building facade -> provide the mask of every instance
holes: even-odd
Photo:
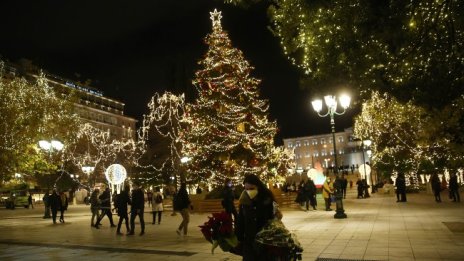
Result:
[[[305,171],[311,168],[316,168],[321,167],[325,170],[332,170],[335,166],[335,162],[333,146],[333,138],[332,133],[317,135],[283,139],[285,148],[289,149],[294,151],[296,167],[297,171]],[[359,167],[363,162],[363,152],[364,154],[364,160],[368,161],[367,153],[361,148],[361,142],[353,137],[353,128],[348,128],[341,132],[335,132],[335,138],[337,153],[337,162],[339,170],[353,171]]]
[[[77,102],[73,103],[75,112],[83,122],[88,123],[97,128],[103,131],[109,131],[111,139],[124,139],[131,138],[136,139],[136,126],[137,120],[133,118],[124,115],[124,108],[125,104],[121,102],[104,96],[100,90],[83,84],[74,82],[56,75],[45,73],[49,86],[53,87],[57,93],[68,94],[72,92],[77,98]],[[28,69],[8,63],[5,63],[5,77],[12,79],[15,77],[23,77],[31,81],[37,78],[36,68]]]

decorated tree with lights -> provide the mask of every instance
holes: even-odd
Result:
[[[355,118],[354,135],[364,139],[370,139],[372,142],[372,160],[375,168],[381,172],[392,174],[402,172],[411,177],[413,181],[411,185],[414,188],[418,188],[418,180],[417,175],[421,165],[425,161],[433,161],[437,159],[429,153],[433,147],[433,141],[429,139],[430,132],[427,127],[431,120],[431,116],[427,114],[424,109],[409,102],[405,104],[401,103],[396,99],[386,94],[382,95],[378,92],[374,92],[369,100],[363,104],[361,114]]]
[[[191,161],[187,163],[188,177],[193,180],[219,184],[229,177],[237,183],[247,174],[255,174],[267,180],[269,158],[272,153],[274,136],[276,132],[276,123],[268,120],[268,102],[259,98],[258,86],[260,81],[250,76],[252,68],[244,58],[241,51],[232,47],[231,42],[226,32],[222,30],[221,21],[221,13],[216,10],[210,14],[214,30],[205,38],[209,48],[204,58],[199,62],[200,68],[195,74],[194,84],[198,92],[198,97],[195,103],[187,107],[185,120],[190,127],[182,133],[183,147],[183,155],[191,157]]]
[[[426,108],[442,108],[464,93],[464,20],[462,16],[464,9],[464,2],[459,0],[428,0],[420,1],[410,0],[400,1],[380,0],[376,1],[356,0],[336,0],[332,1],[318,0],[311,1],[299,0],[224,0],[236,4],[250,4],[256,2],[269,2],[269,13],[272,24],[271,29],[279,39],[284,52],[293,64],[302,69],[306,76],[302,85],[316,92],[323,87],[324,91],[331,88],[337,88],[341,85],[360,91],[363,98],[369,98],[370,90],[377,90],[388,93],[401,101],[411,101]]]
[[[156,185],[169,182],[171,177],[176,177],[179,173],[182,145],[179,136],[182,126],[181,120],[184,116],[185,106],[185,99],[184,95],[177,95],[167,92],[161,95],[157,93],[153,96],[148,105],[149,113],[145,115],[140,129],[138,133],[139,137],[139,141],[143,141],[144,147],[144,152],[138,163],[138,170],[140,174],[149,184]]]
[[[115,163],[120,164],[127,168],[135,167],[139,158],[143,152],[143,145],[141,141],[136,141],[131,138],[115,139],[110,137],[109,131],[103,131],[87,123],[79,125],[75,136],[66,147],[64,154],[65,161],[71,165],[76,166],[79,172],[85,166],[95,167],[91,174],[90,172],[87,180],[89,185],[104,181],[103,174],[107,167]]]
[[[41,71],[35,80],[29,81],[23,78],[5,74],[3,62],[0,61],[0,114],[2,118],[0,122],[0,183],[9,180],[17,173],[21,173],[31,175],[38,172],[47,174],[55,172],[60,164],[60,154],[52,155],[41,152],[37,145],[38,141],[44,139],[57,139],[65,143],[72,138],[74,130],[79,122],[77,115],[73,112],[72,97],[68,96],[58,95],[53,88],[48,85],[46,78]]]

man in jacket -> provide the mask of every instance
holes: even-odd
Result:
[[[52,192],[52,193],[49,198],[49,204],[51,209],[52,215],[53,223],[56,224],[57,211],[61,209],[61,199],[56,190],[55,188]]]
[[[129,234],[127,235],[134,235],[135,229],[135,219],[138,214],[139,217],[140,224],[141,226],[141,231],[140,235],[144,234],[145,227],[144,218],[144,193],[137,182],[136,181],[133,185],[132,196],[131,208],[130,225],[131,229]]]
[[[130,188],[127,184],[127,186],[125,186],[123,191],[121,191],[121,193],[116,196],[115,205],[117,209],[117,213],[119,217],[119,220],[116,234],[119,235],[123,235],[120,231],[123,220],[125,220],[126,229],[127,233],[131,233],[130,232],[128,217],[128,204],[131,204],[131,201],[129,193],[130,192]]]
[[[227,213],[233,216],[234,220],[238,219],[237,218],[237,211],[234,204],[235,197],[234,194],[232,181],[230,179],[226,179],[224,189],[222,195],[223,193],[223,199],[221,203]]]
[[[105,215],[108,216],[109,222],[110,220],[111,227],[116,227],[115,223],[114,225],[111,209],[111,193],[109,188],[107,187],[105,190],[99,197],[101,204],[101,211],[102,211],[98,219],[97,220],[97,224],[96,222],[95,226],[97,229],[100,224],[100,222],[104,217]]]
[[[304,188],[305,197],[306,201],[306,208],[307,212],[309,209],[309,205],[311,205],[314,211],[315,210],[316,210],[317,201],[316,200],[316,191],[317,193],[316,187],[313,181],[309,176],[308,179],[305,183]]]

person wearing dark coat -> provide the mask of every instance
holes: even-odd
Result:
[[[28,207],[29,209],[29,205],[32,209],[34,209],[32,197],[32,196],[31,192],[28,197]]]
[[[51,209],[52,215],[52,219],[54,224],[56,224],[57,211],[61,209],[61,199],[56,190],[57,189],[54,189],[49,197],[49,204]]]
[[[116,227],[115,223],[114,225],[111,209],[111,193],[109,188],[107,187],[105,190],[99,197],[101,204],[100,206],[101,212],[100,216],[99,216],[95,225],[96,228],[99,228],[101,220],[106,216],[104,215],[108,216],[109,222],[110,220],[111,227]]]
[[[60,205],[61,203],[60,210],[60,222],[62,223],[66,222],[64,220],[64,212],[67,210],[68,206],[68,200],[66,194],[63,192],[61,192],[60,195]]]
[[[297,195],[295,200],[296,204],[297,202],[302,208],[307,200],[304,189],[304,185],[305,185],[304,181],[301,181],[298,186],[297,193]]]
[[[362,180],[358,178],[357,183],[356,181],[357,188],[357,192],[358,192],[357,196],[358,200],[359,198],[363,198],[364,186],[364,184]]]
[[[306,208],[307,212],[309,209],[309,205],[311,205],[314,211],[315,210],[316,210],[317,201],[316,200],[316,187],[313,181],[309,176],[308,179],[305,183],[304,186],[304,191],[306,202]]]
[[[346,194],[348,183],[348,182],[345,175],[342,175],[342,180],[341,185],[342,185],[341,189],[343,194],[343,198],[346,199]]]
[[[433,174],[430,180],[432,189],[434,193],[435,200],[437,203],[441,202],[441,194],[440,196],[441,188],[441,184],[440,180],[438,176],[438,174],[434,173],[436,174]]]
[[[368,184],[366,179],[364,179],[362,180],[363,184],[364,194],[364,198],[368,198],[370,197],[369,192],[369,188],[370,186]]]
[[[450,177],[449,182],[450,198],[454,200],[451,201],[456,202],[460,202],[459,184],[458,183],[457,176],[455,173],[451,173]]]
[[[403,173],[399,173],[395,182],[396,190],[397,202],[407,202],[406,195],[406,182],[405,177]]]
[[[134,183],[132,193],[131,206],[130,227],[130,231],[127,235],[134,235],[135,229],[135,219],[138,215],[139,217],[140,224],[141,226],[141,230],[140,235],[144,234],[145,227],[144,216],[144,193],[142,189],[139,185],[138,183]]]
[[[256,234],[263,229],[264,226],[275,217],[274,212],[274,197],[272,193],[259,179],[256,175],[251,174],[246,176],[243,182],[245,189],[242,193],[239,200],[239,211],[236,226],[236,234],[242,248],[243,261],[259,261],[270,260],[268,254],[257,248],[255,241]]]
[[[50,203],[49,198],[50,196],[48,191],[46,191],[46,192],[42,199],[44,204],[44,214],[43,218],[46,219],[46,218],[50,218]]]
[[[190,218],[189,211],[190,203],[191,205],[190,199],[188,193],[186,189],[186,183],[182,182],[179,190],[177,194],[176,195],[175,210],[180,212],[182,217],[182,221],[179,226],[176,232],[179,236],[186,236],[188,231],[188,226]]]
[[[221,203],[227,213],[233,216],[234,220],[236,220],[238,215],[234,203],[235,198],[234,194],[232,181],[230,179],[226,179],[224,189],[222,195],[223,193],[223,199]]]
[[[125,219],[126,232],[128,233],[131,231],[129,227],[128,206],[128,204],[131,204],[130,194],[129,196],[130,187],[129,186],[125,186],[123,191],[121,191],[121,193],[116,196],[115,205],[117,209],[117,213],[119,217],[116,234],[119,235],[123,235],[120,231],[122,223]]]

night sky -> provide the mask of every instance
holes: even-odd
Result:
[[[276,38],[268,29],[269,22],[266,16],[266,8],[262,5],[255,6],[247,10],[229,5],[225,5],[222,1],[204,0],[97,1],[0,1],[2,31],[0,41],[0,56],[7,60],[14,62],[21,58],[29,59],[36,65],[51,73],[77,81],[93,80],[91,86],[101,89],[106,96],[122,101],[126,104],[125,114],[140,120],[143,114],[148,113],[147,104],[155,92],[170,91],[177,94],[185,92],[189,99],[194,92],[191,80],[197,67],[197,62],[205,55],[207,47],[203,40],[211,30],[210,11],[217,7],[222,13],[222,28],[227,31],[234,47],[243,51],[245,57],[255,69],[251,75],[261,80],[261,97],[270,100],[270,118],[277,121],[279,129],[276,144],[282,144],[282,138],[330,133],[329,118],[319,118],[309,105],[313,97],[310,90],[305,90],[299,86],[299,72],[284,56]],[[352,112],[336,118],[337,132],[351,125]]]

